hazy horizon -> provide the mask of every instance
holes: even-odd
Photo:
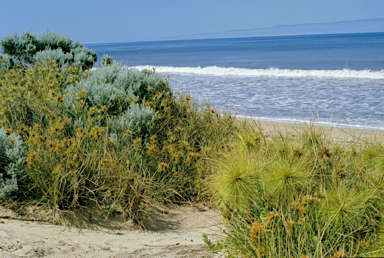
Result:
[[[245,34],[252,30],[257,30],[282,26],[294,26],[298,24],[318,24],[383,18],[384,0],[334,0],[312,1],[302,0],[288,1],[278,0],[268,1],[230,0],[192,1],[168,0],[159,1],[155,0],[140,1],[134,0],[130,1],[118,0],[111,2],[100,0],[91,0],[78,1],[74,0],[60,1],[43,0],[37,1],[19,0],[17,1],[4,1],[0,9],[0,21],[4,26],[0,26],[0,37],[28,31],[34,34],[41,34],[48,30],[66,35],[85,44],[98,43],[154,41],[174,39],[175,40],[187,37],[201,37],[201,35],[217,37],[229,36],[225,33],[239,33],[243,36],[257,36]]]
[[[147,42],[168,41],[191,40],[220,39],[237,38],[277,37],[294,36],[326,35],[333,34],[354,34],[377,33],[384,33],[384,18],[373,18],[375,19],[355,20],[343,21],[327,23],[312,23],[302,24],[282,25],[278,25],[271,27],[261,28],[232,30],[226,31],[207,33],[201,34],[187,35],[183,35],[173,38],[166,38],[155,40],[131,41],[104,42],[87,43],[87,45],[105,44],[124,43]],[[316,25],[326,25],[333,26],[334,24],[347,23],[361,22],[368,21],[373,21],[378,19],[381,30],[373,31],[367,31],[357,30],[354,32],[346,31],[348,32],[339,31],[341,32],[334,32],[330,31],[322,33],[310,32],[302,32],[292,33],[286,32],[287,28],[291,29],[296,27]],[[260,35],[236,36],[230,36],[231,33],[247,32],[252,33],[256,31],[279,29],[280,28],[285,28],[278,34],[266,34]]]

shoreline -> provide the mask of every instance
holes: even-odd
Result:
[[[352,125],[333,122],[321,121],[300,120],[296,119],[295,120],[289,119],[285,119],[283,118],[277,119],[265,117],[252,116],[242,115],[236,115],[237,118],[243,118],[256,120],[275,123],[275,122],[279,123],[300,124],[331,127],[340,128],[360,129],[365,130],[384,131],[384,126],[380,126],[360,125]]]
[[[236,117],[237,120],[242,121],[248,121],[248,123],[252,123],[258,128],[262,129],[263,133],[267,135],[275,135],[280,133],[284,135],[287,134],[291,134],[292,137],[306,129],[315,128],[322,131],[325,136],[329,136],[331,139],[342,142],[362,144],[365,143],[372,143],[384,140],[384,130],[377,130],[364,128],[342,127],[312,123],[305,123],[285,122],[275,121],[261,120],[256,118],[250,117]]]

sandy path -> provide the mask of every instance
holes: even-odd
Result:
[[[145,231],[131,230],[112,230],[104,228],[94,229],[77,229],[54,225],[43,222],[0,219],[0,257],[99,257],[212,257],[211,253],[206,251],[202,238],[203,233],[214,233],[218,230],[214,222],[219,218],[219,214],[214,210],[191,207],[179,207],[168,210],[166,214],[156,214],[156,225],[157,229]]]

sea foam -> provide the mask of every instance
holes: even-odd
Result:
[[[155,70],[160,73],[168,73],[191,74],[201,75],[224,76],[263,77],[322,77],[345,78],[377,79],[384,79],[384,70],[379,71],[367,70],[351,70],[347,69],[339,70],[297,70],[273,68],[265,69],[258,69],[236,68],[231,67],[229,68],[213,66],[205,67],[183,67],[161,66],[153,66],[148,65],[144,66],[136,66],[132,68]]]

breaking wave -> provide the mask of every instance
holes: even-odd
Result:
[[[297,70],[273,68],[265,69],[230,68],[213,66],[207,67],[183,67],[161,66],[136,66],[132,68],[144,69],[148,69],[152,70],[154,68],[156,72],[163,73],[195,74],[201,75],[224,76],[263,77],[318,77],[350,78],[373,79],[384,79],[384,70],[379,71],[367,70],[351,70],[347,69],[339,70]]]

